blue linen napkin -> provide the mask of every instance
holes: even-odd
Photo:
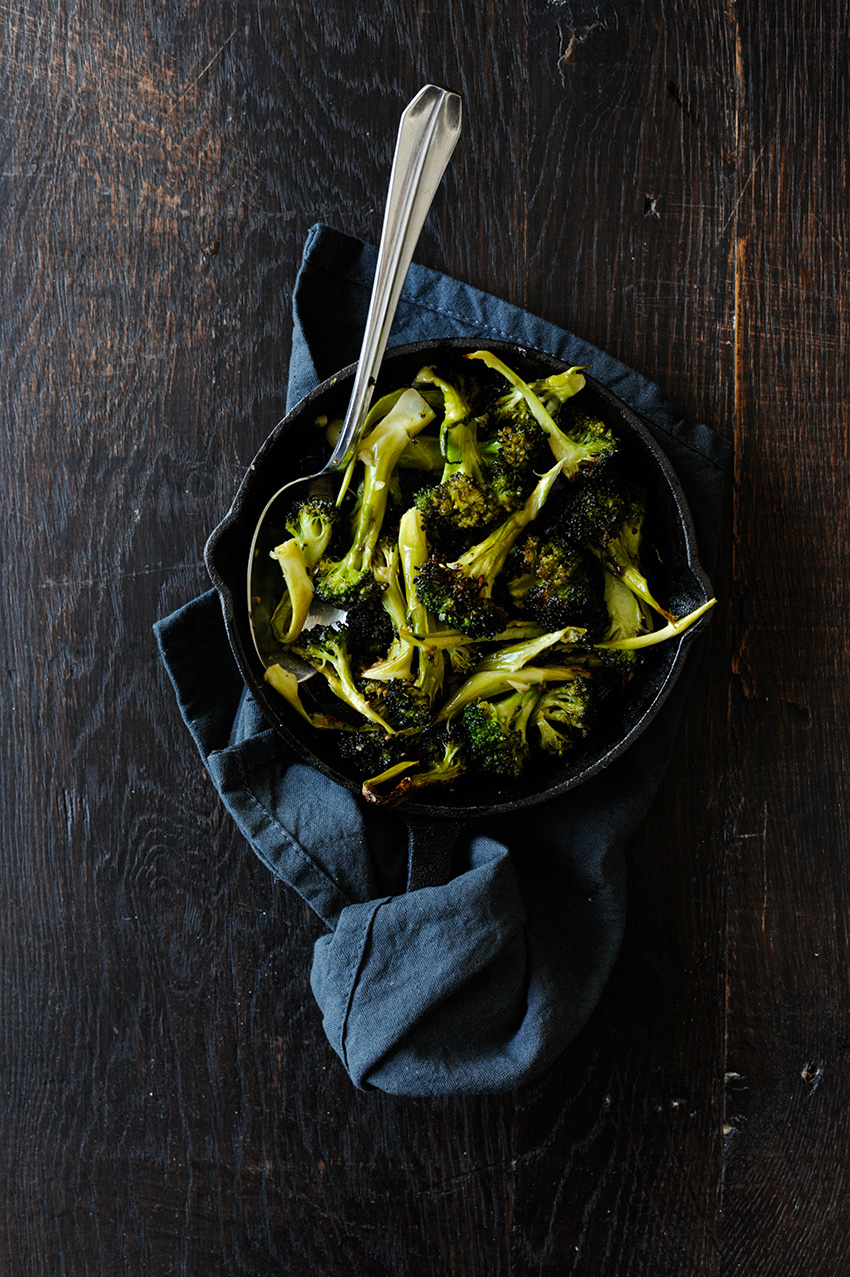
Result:
[[[315,944],[310,980],[329,1040],[356,1087],[412,1096],[504,1092],[533,1080],[562,1053],[593,1011],[617,955],[624,925],[624,847],[644,817],[666,766],[700,644],[694,644],[683,676],[647,731],[610,769],[560,798],[470,829],[459,850],[452,879],[444,885],[403,891],[407,836],[398,816],[366,807],[355,795],[299,761],[268,724],[242,682],[227,641],[217,596],[212,590],[155,624],[158,645],[185,721],[222,800],[262,862],[307,901],[329,930]],[[708,428],[684,421],[657,386],[577,337],[465,284],[414,264],[407,277],[390,340],[393,345],[432,337],[469,336],[510,339],[586,367],[638,411],[669,457],[688,496],[704,568],[714,566],[730,447]],[[293,338],[286,409],[326,377],[357,357],[377,255],[372,247],[319,224],[308,234],[293,296]]]

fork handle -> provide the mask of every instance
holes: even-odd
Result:
[[[427,84],[409,104],[401,116],[390,180],[373,288],[354,383],[342,430],[324,471],[336,471],[347,458],[353,442],[359,437],[370,403],[404,280],[429,209],[460,134],[462,115],[461,98],[455,93]]]

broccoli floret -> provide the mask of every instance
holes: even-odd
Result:
[[[417,595],[444,624],[466,635],[477,637],[492,636],[504,629],[508,616],[504,608],[483,593],[480,580],[467,574],[456,564],[447,564],[434,554],[421,566],[416,578]]]
[[[470,760],[476,768],[500,776],[519,776],[528,762],[530,751],[527,735],[528,721],[540,695],[539,687],[534,686],[526,689],[514,691],[496,700],[479,699],[467,705],[462,714],[462,727],[467,743]]]
[[[530,722],[537,730],[540,747],[546,752],[561,757],[570,752],[581,739],[587,735],[592,725],[594,706],[593,686],[589,678],[578,673],[574,678],[547,689],[535,704]]]
[[[389,735],[375,724],[364,724],[356,730],[339,734],[336,743],[342,758],[351,763],[358,776],[368,775],[383,771],[399,762],[404,757],[409,745],[407,738],[397,735]]]
[[[361,670],[368,668],[386,654],[393,640],[394,634],[393,624],[388,613],[379,598],[357,604],[346,612],[344,627],[352,669]]]
[[[644,496],[633,486],[622,481],[616,483],[603,481],[580,490],[562,518],[561,526],[564,536],[575,544],[586,545],[600,559],[608,570],[618,576],[635,596],[670,622],[676,619],[654,599],[640,568],[640,554],[645,508]]]
[[[293,537],[270,552],[270,556],[279,562],[283,575],[285,590],[270,619],[270,625],[273,633],[280,643],[287,645],[295,641],[302,629],[309,612],[313,598],[314,588],[300,543]]]
[[[424,522],[419,510],[412,508],[403,515],[399,525],[398,546],[406,596],[408,624],[413,635],[427,638],[434,628],[434,619],[424,604],[419,600],[416,589],[416,580],[419,570],[428,557],[428,544]],[[419,647],[415,685],[428,701],[429,707],[434,705],[442,691],[445,672],[445,659],[443,653]]]
[[[369,704],[395,732],[412,733],[421,732],[431,724],[431,704],[427,695],[412,679],[398,678],[387,680],[375,680],[364,677],[359,686]]]
[[[507,567],[512,573],[507,580],[507,588],[513,602],[547,630],[573,626],[584,628],[591,637],[603,637],[608,623],[608,616],[604,601],[602,569],[594,559],[556,534],[546,539],[534,536],[525,538],[522,547],[515,546]]]
[[[363,488],[356,515],[352,546],[344,558],[338,561],[323,559],[317,566],[314,582],[317,595],[344,609],[374,594],[379,587],[371,572],[372,559],[379,540],[388,498],[389,485],[399,457],[409,442],[435,415],[421,396],[413,389],[404,392],[384,418],[377,423],[360,444],[357,455],[364,465]]]
[[[473,637],[492,635],[505,627],[507,613],[492,598],[494,587],[512,546],[525,526],[538,515],[560,470],[559,462],[543,476],[521,509],[516,511],[482,541],[473,546],[452,563],[446,565],[433,555],[422,567],[416,579],[417,593],[426,606],[447,625]]]
[[[496,496],[489,488],[483,488],[466,474],[459,471],[435,486],[419,489],[414,498],[415,506],[422,514],[430,539],[443,546],[455,546],[459,543],[468,545],[471,534],[483,535],[498,519],[503,510]]]
[[[308,496],[293,507],[286,521],[286,528],[299,544],[308,570],[312,570],[326,552],[334,533],[340,522],[340,512],[335,503],[327,497]]]
[[[364,781],[362,791],[364,798],[371,803],[385,805],[396,805],[436,786],[448,786],[465,774],[468,767],[463,741],[459,733],[450,728],[424,734],[409,744],[416,755],[391,765]]]
[[[616,451],[617,443],[614,434],[599,421],[592,430],[580,424],[574,430],[563,431],[552,416],[548,403],[556,410],[570,397],[584,387],[585,379],[580,368],[573,368],[529,385],[496,356],[487,351],[478,351],[465,356],[471,359],[481,359],[486,365],[502,374],[514,389],[498,400],[494,409],[495,418],[522,421],[530,415],[546,435],[553,455],[562,463],[564,475],[569,478],[587,472]]]
[[[356,685],[345,630],[329,626],[318,626],[308,631],[304,631],[294,646],[294,651],[324,676],[335,695],[365,718],[390,733],[394,730],[372,707]]]

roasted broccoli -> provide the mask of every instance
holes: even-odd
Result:
[[[314,588],[299,540],[294,537],[271,550],[271,557],[279,563],[283,574],[285,590],[270,619],[271,629],[278,641],[287,645],[295,641],[302,629],[309,612],[313,598]]]
[[[548,537],[530,535],[513,548],[505,569],[508,592],[514,604],[547,629],[574,626],[583,627],[591,637],[603,637],[608,621],[603,592],[603,573],[598,563],[582,550],[556,534]]]
[[[318,626],[308,631],[304,630],[294,646],[294,651],[321,673],[336,696],[368,720],[389,732],[395,730],[373,708],[356,684],[344,627]]]
[[[421,734],[411,745],[415,744],[414,756],[397,761],[363,782],[362,791],[364,798],[373,804],[392,805],[409,799],[424,790],[451,785],[466,773],[469,767],[462,738],[452,728]]]
[[[412,675],[412,665],[416,650],[412,642],[403,636],[407,623],[407,602],[399,581],[399,553],[396,543],[381,542],[376,550],[373,562],[373,576],[382,589],[381,604],[391,620],[393,637],[387,654],[361,672],[364,679],[383,681],[394,679],[410,679]]]
[[[312,571],[328,549],[334,533],[340,522],[340,511],[334,502],[326,497],[312,495],[298,502],[290,512],[286,520],[286,528],[299,544],[308,570]]]
[[[492,597],[496,582],[512,546],[525,526],[538,515],[561,468],[559,462],[543,476],[524,505],[510,516],[482,541],[473,546],[452,563],[447,564],[432,556],[421,568],[416,580],[417,593],[426,606],[448,626],[475,637],[495,634],[505,627],[506,612]]]
[[[481,486],[464,473],[458,472],[437,485],[422,488],[414,495],[415,506],[422,514],[430,539],[442,547],[468,544],[473,534],[483,535],[504,512],[494,491]]]
[[[546,435],[552,453],[562,465],[564,476],[571,478],[580,473],[586,473],[615,453],[617,448],[616,436],[601,422],[595,421],[591,429],[588,422],[579,422],[573,431],[565,432],[559,427],[546,403],[556,409],[586,384],[580,368],[574,368],[529,385],[491,352],[480,351],[465,356],[471,359],[480,359],[489,367],[502,374],[514,388],[497,402],[494,411],[497,419],[504,417],[514,422],[530,414]]]
[[[538,743],[545,752],[561,757],[573,749],[578,741],[587,735],[592,725],[594,708],[593,683],[586,674],[577,673],[573,678],[546,689],[535,703],[531,717],[531,725],[537,729]]]
[[[471,771],[508,780],[550,757],[564,760],[584,742],[609,696],[629,682],[644,646],[675,637],[713,605],[714,600],[677,621],[652,598],[640,564],[645,505],[643,494],[618,473],[616,434],[587,408],[581,368],[526,382],[495,356],[480,350],[469,357],[478,377],[423,367],[412,385],[384,393],[368,414],[361,442],[350,451],[335,502],[312,495],[290,511],[286,539],[272,552],[282,569],[285,593],[270,622],[275,635],[323,675],[313,680],[314,706],[289,672],[272,664],[265,679],[312,728],[333,728],[337,746],[370,803],[393,804],[453,783]],[[338,625],[303,629],[313,593],[347,612]]]
[[[364,466],[363,487],[357,510],[352,545],[345,557],[338,561],[323,559],[317,566],[313,585],[321,598],[344,609],[373,594],[379,588],[371,571],[372,558],[380,536],[387,503],[388,487],[399,457],[411,439],[433,419],[433,411],[415,390],[404,391],[391,409],[364,438],[356,454]]]
[[[485,772],[502,776],[519,776],[528,762],[530,751],[527,735],[528,721],[540,695],[540,687],[534,686],[511,692],[494,700],[478,699],[467,705],[462,714],[462,727],[466,740],[470,759],[476,767]]]
[[[646,506],[643,494],[622,479],[616,482],[603,480],[580,490],[562,516],[561,529],[564,536],[574,544],[588,547],[604,564],[607,569],[617,575],[635,596],[670,622],[676,619],[655,600],[640,569],[640,553]]]

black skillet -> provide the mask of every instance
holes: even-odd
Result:
[[[251,464],[228,512],[207,541],[205,557],[210,576],[221,598],[226,631],[243,679],[268,719],[299,758],[359,795],[362,780],[336,752],[329,733],[312,729],[263,680],[263,668],[252,639],[246,599],[248,556],[257,521],[271,495],[290,478],[313,472],[325,459],[329,448],[315,419],[343,416],[356,365],[351,365],[314,389],[273,429]],[[398,808],[409,829],[408,889],[440,883],[449,878],[452,850],[462,827],[474,821],[538,804],[576,787],[617,759],[648,726],[668,696],[685,663],[688,646],[707,623],[707,616],[678,638],[646,649],[643,662],[617,705],[612,706],[587,743],[566,762],[548,763],[515,780],[501,782],[487,777],[464,778],[453,790],[441,790]],[[582,398],[588,407],[597,411],[618,432],[629,469],[647,488],[646,537],[654,552],[643,565],[656,598],[675,615],[687,614],[712,598],[709,580],[698,562],[694,529],[681,486],[667,458],[637,415],[608,389],[588,376]],[[503,342],[450,339],[392,348],[385,354],[375,396],[408,383],[423,365],[434,363],[449,370],[466,352],[487,347],[528,380],[565,370],[567,364],[547,354]],[[271,522],[268,545],[258,547],[262,557],[283,537]]]

